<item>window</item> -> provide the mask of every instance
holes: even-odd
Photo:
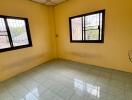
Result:
[[[5,51],[18,49],[23,48],[29,47],[32,46],[31,38],[30,33],[28,21],[28,19],[26,18],[13,17],[9,16],[0,16],[0,50],[1,52]]]
[[[87,43],[85,42],[92,43],[103,43],[104,41],[104,28],[105,14],[105,10],[101,10],[99,11],[93,12],[86,14],[81,15],[72,17],[69,18],[70,26],[70,41],[73,42],[78,42]]]

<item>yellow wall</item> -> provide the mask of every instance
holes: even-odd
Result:
[[[69,0],[69,1],[55,7],[54,11],[55,13],[56,32],[59,36],[57,42],[58,51],[57,53],[60,58],[68,59],[71,60],[100,66],[129,72],[132,72],[132,62],[131,64],[128,58],[128,50],[132,50],[132,1],[130,0]],[[103,44],[98,44],[82,43],[84,44],[78,43],[70,43],[69,31],[69,27],[68,18],[71,16],[73,16],[93,11],[100,10],[101,9],[106,9],[106,13],[105,34],[105,40]]]
[[[0,15],[5,15],[21,17],[25,17],[29,19],[30,28],[33,46],[33,47],[21,49],[5,52],[0,53],[0,81],[4,80],[17,74],[27,70],[42,63],[52,59],[56,57],[55,51],[53,48],[54,44],[54,40],[53,29],[49,27],[51,24],[52,20],[50,20],[51,13],[52,11],[52,7],[50,7],[42,5],[32,2],[29,0],[0,0]]]
[[[0,0],[0,15],[5,15],[21,17],[25,17],[29,19],[30,28],[33,45],[33,47],[16,50],[5,52],[0,53],[0,81],[7,79],[42,63],[47,61],[58,57],[61,58],[67,59],[84,63],[96,65],[104,67],[116,69],[129,72],[132,72],[132,65],[128,59],[128,54],[127,56],[128,50],[132,50],[132,29],[131,31],[132,25],[132,8],[131,4],[132,4],[131,0],[112,0],[108,1],[104,0],[70,0],[55,7],[47,6],[35,3],[28,0]],[[105,42],[102,44],[98,44],[82,43],[84,44],[76,43],[70,43],[68,18],[71,16],[87,13],[93,11],[99,10],[101,9],[106,9],[106,15],[105,38]],[[55,35],[56,34],[60,35],[56,40]]]

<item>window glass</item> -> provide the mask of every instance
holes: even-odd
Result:
[[[6,51],[19,49],[24,48],[31,47],[32,45],[32,43],[30,33],[29,25],[28,23],[28,19],[26,18],[15,17],[9,16],[0,15],[0,52],[2,52]]]
[[[0,49],[5,48],[9,48],[10,47],[10,43],[8,37],[6,27],[4,21],[4,19],[2,18],[0,18]]]
[[[75,18],[71,20],[72,24],[72,40],[82,40],[82,17],[78,17],[80,18]]]
[[[71,42],[84,42],[95,43],[93,42],[98,43],[102,43],[104,38],[103,35],[104,37],[103,33],[104,35],[104,24],[105,10],[99,10],[101,11],[97,11],[86,14],[81,15],[73,17],[71,17],[69,18],[70,22],[70,30],[71,28],[70,33],[71,31],[70,35],[71,34],[70,36],[73,37],[69,39],[71,39]]]
[[[94,15],[89,15],[85,17],[85,27],[86,35],[85,33],[86,37],[85,35],[86,38],[84,39],[89,40],[99,40],[99,24],[100,26],[99,19],[99,14],[92,14]]]
[[[18,46],[25,45],[29,44],[28,39],[26,28],[25,21],[23,20],[11,19],[7,19],[8,25],[10,30],[13,43],[13,46]]]
[[[0,49],[7,48],[11,47],[10,46],[9,40],[7,36],[0,36]]]

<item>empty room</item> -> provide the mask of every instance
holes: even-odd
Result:
[[[132,0],[60,0],[0,0],[0,100],[132,100]]]

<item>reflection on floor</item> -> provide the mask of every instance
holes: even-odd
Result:
[[[87,65],[69,61],[61,60],[56,60],[43,64],[31,70],[21,74],[2,83],[0,83],[0,100],[132,100],[132,74],[118,71],[109,69],[102,68],[90,65]]]

